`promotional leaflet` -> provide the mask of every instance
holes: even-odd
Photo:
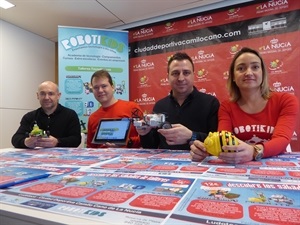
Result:
[[[276,168],[280,168],[286,170],[300,170],[300,163],[299,159],[298,154],[294,154],[286,153],[281,155],[273,157],[268,158],[264,158],[259,161],[250,161],[245,163],[233,164],[228,164],[222,160],[215,156],[210,156],[201,161],[200,165],[213,166],[222,166],[231,167],[233,166],[237,168],[257,168],[255,169],[263,168],[267,168],[271,169]]]
[[[14,189],[5,191],[1,195],[1,202],[16,205],[20,205],[46,211],[73,216],[81,217],[94,220],[100,220],[104,223],[114,224],[119,225],[121,220],[123,224],[141,225],[139,224],[160,224],[183,197],[193,184],[194,179],[188,178],[169,177],[145,175],[104,173],[75,171],[74,173],[49,178],[40,182]]]
[[[145,159],[146,158],[141,158],[134,156],[136,157],[120,157],[113,159],[108,162],[103,162],[93,166],[90,168],[94,169],[101,171],[115,173],[123,173],[155,175],[186,176],[187,173],[191,177],[196,177],[209,169],[209,167],[202,166],[198,166],[198,163],[185,160],[181,160],[175,157],[171,160],[171,159],[165,160],[167,159],[158,159],[158,157],[149,158]]]
[[[189,153],[185,151],[110,148],[102,149],[49,148],[49,149],[28,150],[28,149],[0,153],[0,159],[8,159],[8,163],[1,161],[0,172],[0,181],[14,186],[0,189],[0,200],[3,205],[19,206],[31,209],[91,220],[100,221],[104,224],[117,225],[121,224],[142,225],[163,225],[230,224],[270,224],[295,225],[300,223],[300,203],[299,156],[295,154],[284,154],[254,162],[232,165],[226,164],[215,157],[209,157],[199,163],[189,160]]]
[[[276,182],[300,183],[300,168],[299,159],[296,154],[291,154],[287,153],[280,156],[269,158],[263,159],[260,161],[252,161],[245,163],[233,165],[227,164],[221,160],[214,156],[207,157],[198,165],[207,166],[211,165],[207,171],[202,175],[205,177],[210,177],[230,179],[253,180],[258,180]]]
[[[28,165],[8,164],[4,164],[0,165],[0,189],[11,187],[12,187],[26,183],[36,181],[40,179],[41,179],[60,174],[64,174],[72,172],[78,169],[80,167],[69,168],[71,167],[51,167],[43,165]]]
[[[295,225],[299,224],[300,218],[300,197],[299,199],[300,184],[289,184],[267,183],[258,182],[254,183],[246,182],[242,181],[238,182],[222,180],[212,180],[203,178],[199,178],[181,202],[176,207],[168,218],[164,221],[163,225],[174,225],[219,224],[237,225],[244,224],[268,224]]]
[[[48,148],[42,149],[43,148],[34,150],[24,149],[20,151],[14,151],[14,148],[9,151],[0,153],[0,163],[8,163],[6,162],[15,163],[38,164],[57,165],[55,166],[64,165],[72,165],[89,166],[95,163],[97,163],[118,157],[126,157],[145,158],[156,158],[160,159],[165,158],[171,158],[172,153],[171,152],[164,154],[167,150],[139,149],[110,148],[93,149],[91,148],[82,149],[76,148]],[[174,155],[173,159],[189,160],[189,153],[186,153],[186,151],[179,151]]]

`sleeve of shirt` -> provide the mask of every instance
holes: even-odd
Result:
[[[140,137],[141,143],[143,148],[146,148],[157,149],[159,145],[159,138],[158,133],[156,128],[152,128],[154,129],[151,129],[149,133],[145,135],[141,136]]]
[[[263,143],[264,147],[264,157],[268,157],[272,156],[277,155],[285,151],[286,148],[290,142],[297,123],[297,120],[299,116],[299,103],[297,98],[293,95],[286,93],[280,97],[279,103],[274,101],[274,109],[279,106],[279,115],[271,140],[267,142]]]
[[[215,132],[213,131],[217,131],[218,127],[218,113],[220,105],[220,104],[217,98],[214,98],[211,103],[211,109],[207,119],[208,129],[208,131]],[[198,140],[202,141],[206,138],[208,134],[200,132],[197,137]]]
[[[86,147],[89,148],[93,148],[94,146],[92,144],[93,135],[95,131],[92,128],[92,116],[90,116],[88,120],[87,132],[88,130],[87,134]]]
[[[228,100],[221,103],[218,113],[218,130],[220,131],[224,130],[228,131],[233,132],[232,120],[230,116],[230,111],[231,111]]]
[[[31,113],[26,113],[22,118],[20,122],[20,125],[16,132],[12,137],[11,141],[12,145],[16,148],[27,148],[27,147],[24,142],[25,142],[25,140],[28,136],[31,131],[34,122],[34,118]]]
[[[134,137],[130,137],[130,142],[129,140],[130,144],[129,142],[127,146],[129,148],[139,148],[141,147],[140,138],[139,136],[132,136]]]
[[[141,141],[139,136],[137,132],[135,127],[134,127],[132,123],[130,130],[130,143],[128,143],[127,147],[130,148],[140,148],[141,146]],[[142,110],[138,104],[132,101],[130,101],[130,117],[134,117],[140,115],[142,116],[143,115],[143,111]]]
[[[69,112],[66,119],[65,117],[66,123],[61,125],[67,127],[67,132],[65,136],[58,139],[59,141],[57,147],[78,147],[81,141],[81,131],[79,119],[75,111],[69,111]]]

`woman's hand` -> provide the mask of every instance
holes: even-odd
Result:
[[[234,164],[243,163],[248,162],[253,160],[254,148],[253,146],[246,143],[240,140],[238,145],[233,145],[223,146],[222,148],[225,152],[221,152],[219,156],[219,159],[221,159],[227,163]],[[225,151],[231,150],[233,152],[227,152]]]

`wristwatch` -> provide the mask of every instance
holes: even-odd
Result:
[[[263,148],[260,147],[256,145],[253,145],[254,149],[253,158],[253,160],[258,161],[262,159],[263,157]]]
[[[195,140],[197,140],[197,133],[193,131],[192,134],[191,138],[188,140],[189,145],[192,145]]]

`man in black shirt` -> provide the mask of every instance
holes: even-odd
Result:
[[[190,145],[192,141],[197,140],[205,141],[204,140],[210,131],[216,131],[218,124],[218,116],[219,103],[218,99],[213,96],[200,92],[194,87],[194,65],[192,60],[186,53],[178,52],[169,59],[167,68],[168,78],[171,88],[170,94],[157,102],[154,106],[153,113],[159,114],[161,113],[166,115],[166,121],[172,124],[172,128],[168,129],[155,128],[148,126],[137,127],[143,148],[156,148],[165,149],[190,150]]]
[[[81,141],[81,132],[79,119],[76,112],[59,104],[59,99],[61,95],[56,84],[50,81],[45,81],[38,86],[37,99],[39,100],[41,107],[33,111],[26,113],[21,120],[19,128],[13,136],[11,141],[13,146],[17,148],[29,148],[42,147],[46,148],[53,147],[78,147]],[[36,136],[30,134],[35,124],[44,132],[43,136]]]

